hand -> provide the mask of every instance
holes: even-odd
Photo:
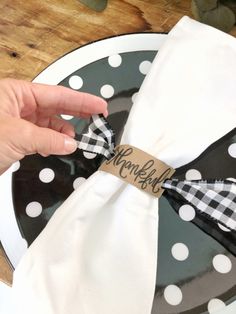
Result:
[[[104,100],[96,96],[71,90],[67,88],[59,86],[51,86],[10,79],[5,79],[0,81],[0,175],[6,170],[16,161],[21,160],[24,156],[37,153],[43,156],[47,156],[51,154],[65,155],[74,152],[77,147],[76,142],[73,138],[75,134],[74,128],[69,122],[65,121],[58,116],[60,114],[68,114],[83,118],[87,118],[92,114],[102,113],[107,117],[107,105]]]

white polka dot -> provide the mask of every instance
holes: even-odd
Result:
[[[96,157],[98,155],[96,153],[88,152],[84,151],[83,153],[84,157],[88,159],[92,159]]]
[[[213,299],[211,299],[208,304],[208,310],[209,314],[212,314],[223,309],[226,305],[225,304],[222,300],[215,298]]]
[[[72,116],[70,115],[61,114],[61,117],[65,120],[70,120],[75,117]]]
[[[132,97],[132,102],[134,103],[137,97],[138,93],[139,92],[137,92],[133,94]]]
[[[114,94],[114,89],[111,85],[107,84],[105,85],[103,85],[100,90],[101,95],[105,98],[111,98]]]
[[[119,67],[121,65],[122,61],[122,59],[120,55],[118,54],[110,56],[109,55],[108,62],[111,67]]]
[[[79,177],[75,179],[73,183],[73,188],[76,189],[84,182],[87,180],[83,177]]]
[[[182,293],[179,287],[175,285],[169,285],[165,288],[164,293],[164,297],[167,302],[172,305],[177,305],[181,303],[182,299]]]
[[[144,60],[146,61],[141,62],[139,66],[139,70],[142,74],[146,75],[148,72],[150,68],[152,63],[150,61]]]
[[[16,172],[20,167],[20,162],[18,161],[14,163],[13,163],[10,169],[12,172]]]
[[[194,169],[191,169],[187,171],[185,175],[187,181],[188,180],[200,180],[202,178],[201,174],[198,170]]]
[[[236,158],[236,143],[234,143],[230,145],[228,149],[228,152],[231,157]]]
[[[39,216],[42,212],[42,205],[38,202],[35,201],[30,203],[26,206],[26,214],[30,217],[34,218]]]
[[[195,211],[195,210],[191,205],[185,204],[187,205],[182,205],[179,210],[179,215],[182,220],[186,221],[190,221],[194,219],[196,214]]]
[[[73,89],[77,90],[81,88],[83,85],[83,81],[81,77],[79,76],[75,75],[71,77],[70,76],[69,82],[69,86]]]
[[[226,180],[233,181],[231,182],[236,182],[236,178],[227,178]]]
[[[171,251],[174,258],[180,261],[183,261],[187,259],[189,254],[189,250],[187,246],[185,244],[181,243],[177,243],[173,245]]]
[[[215,269],[217,271],[220,273],[227,273],[231,270],[232,266],[232,264],[230,260],[226,255],[222,254],[219,254],[214,257],[212,262]]]
[[[227,228],[219,223],[218,222],[218,227],[222,230],[226,232],[231,232],[231,230]]]
[[[39,175],[39,179],[44,183],[49,183],[49,182],[53,181],[53,180],[55,176],[55,174],[53,170],[49,168],[44,168],[44,169],[40,171]]]

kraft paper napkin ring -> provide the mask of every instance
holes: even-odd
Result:
[[[119,145],[115,147],[114,152],[115,154],[110,159],[103,162],[99,169],[100,170],[110,173],[120,178],[128,183],[133,185],[141,190],[159,198],[165,190],[162,187],[164,180],[171,178],[175,171],[174,169],[151,155],[136,147],[129,145]]]

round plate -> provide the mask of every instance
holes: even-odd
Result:
[[[164,196],[160,200],[160,213],[158,267],[156,289],[152,313],[159,314],[170,313],[216,313],[217,309],[227,310],[236,299],[236,259],[231,252],[235,252],[235,233],[229,231],[222,226],[214,226],[205,218],[198,215],[193,208],[189,208],[182,200],[168,199]],[[12,264],[16,266],[27,247],[37,236],[46,225],[53,213],[70,194],[75,189],[95,171],[101,162],[102,157],[78,151],[69,156],[50,156],[45,158],[38,155],[28,156],[14,165],[0,179],[5,205],[0,217],[0,237],[7,254]],[[95,42],[80,48],[66,55],[51,65],[36,77],[35,82],[66,86],[78,90],[95,94],[106,98],[109,104],[109,115],[108,120],[115,131],[118,143],[130,109],[142,82],[147,73],[153,59],[166,38],[165,34],[144,33],[124,35]],[[175,177],[184,179],[185,175],[192,178],[236,178],[236,162],[235,155],[236,131],[234,130],[211,147],[194,162],[177,170]],[[74,124],[77,135],[87,129],[88,121],[68,116],[61,116]],[[228,251],[223,247],[228,244]]]

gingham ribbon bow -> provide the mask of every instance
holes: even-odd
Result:
[[[77,136],[77,143],[79,148],[85,151],[103,155],[106,159],[110,159],[111,156],[114,155],[115,139],[114,132],[109,124],[103,115],[92,115],[92,120],[89,126],[87,133]]]
[[[232,230],[236,231],[236,184],[228,180],[195,180],[191,181],[187,180],[181,181],[177,179],[167,179],[162,185],[168,195],[173,192],[177,193],[196,209],[199,212],[208,216],[212,220]],[[114,133],[107,121],[102,115],[92,115],[92,120],[87,133],[77,137],[78,141],[78,148],[90,152],[101,154],[106,158],[109,159],[114,155],[115,139]]]

